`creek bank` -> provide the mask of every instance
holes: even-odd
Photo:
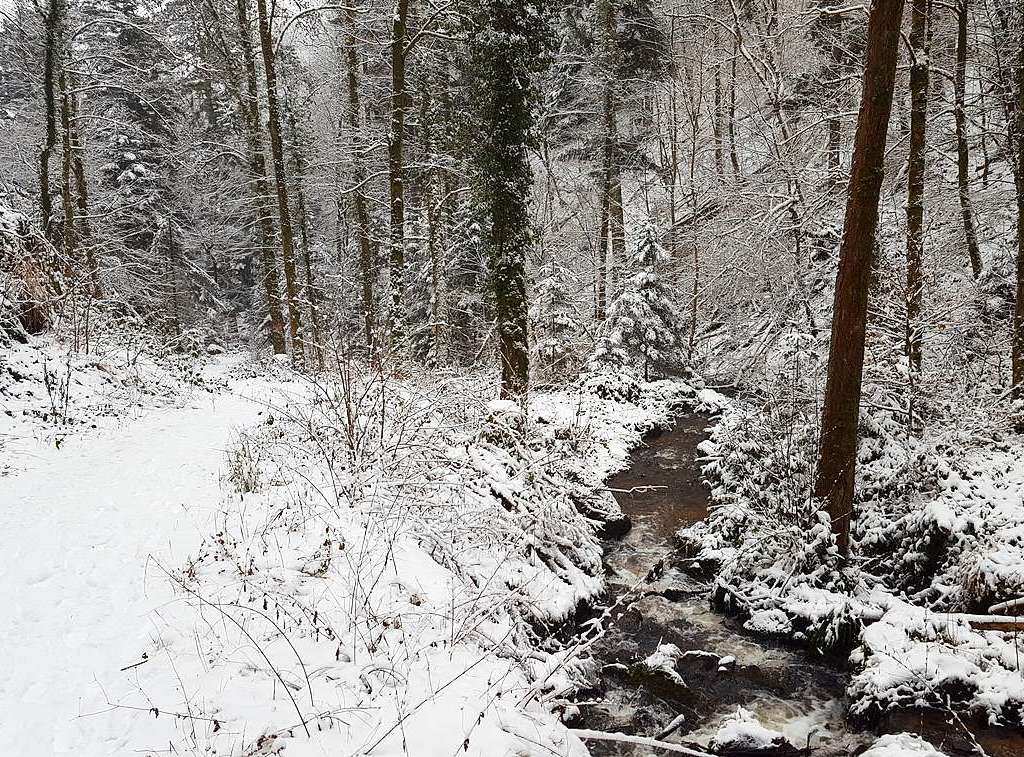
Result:
[[[711,610],[711,588],[698,568],[680,553],[673,539],[680,527],[700,521],[707,515],[708,495],[701,481],[698,445],[707,438],[708,417],[699,415],[680,416],[671,430],[650,432],[632,457],[630,467],[610,479],[608,485],[633,527],[620,538],[606,537],[605,565],[610,602],[632,591],[635,598],[622,604],[605,636],[594,649],[599,672],[592,688],[580,694],[575,727],[650,736],[725,755],[765,755],[810,754],[820,757],[856,754],[870,747],[876,733],[856,729],[847,719],[846,673],[828,660],[814,659],[794,643],[761,634],[755,636],[737,619]],[[877,733],[915,732],[951,755],[978,754],[964,728],[945,722],[945,714],[934,710],[905,710],[889,714],[874,726]],[[768,730],[783,737],[776,743],[751,747],[721,742],[720,733],[745,710]],[[1020,734],[1009,729],[986,727],[974,734],[991,756],[1020,755]],[[650,755],[651,748],[623,743],[594,741],[588,744],[593,755]]]

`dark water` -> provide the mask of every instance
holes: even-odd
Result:
[[[759,639],[743,631],[740,624],[709,610],[708,585],[686,573],[673,545],[673,536],[680,527],[696,522],[707,514],[708,495],[700,480],[697,445],[706,438],[706,417],[689,416],[678,419],[672,430],[651,435],[633,457],[630,468],[608,481],[620,505],[634,523],[626,537],[608,542],[606,560],[611,596],[632,592],[638,598],[619,614],[595,655],[605,664],[595,689],[581,706],[580,727],[656,737],[681,715],[681,727],[663,739],[701,748],[714,736],[721,721],[741,706],[754,712],[765,726],[782,732],[794,745],[818,757],[856,754],[874,739],[876,734],[856,732],[845,723],[844,673],[794,648]],[[911,712],[892,717],[881,729],[887,732],[916,731],[952,756],[976,754],[960,726],[947,724],[940,712]],[[1024,739],[1019,732],[968,723],[987,753],[995,757],[1024,756]],[[681,680],[651,670],[641,662],[664,644],[674,644],[684,653],[675,666]],[[592,740],[588,745],[594,755],[651,755],[652,749]]]

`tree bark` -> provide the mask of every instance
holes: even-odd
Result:
[[[1012,342],[1012,378],[1015,397],[1019,398],[1024,395],[1024,19],[1020,21],[1021,27],[1018,31],[1019,38],[1015,77],[1016,89],[1016,100],[1014,124],[1011,133],[1011,154],[1015,143],[1016,163],[1015,181],[1017,206],[1017,243],[1018,247],[1016,269],[1016,296]]]
[[[354,187],[353,192],[353,204],[359,248],[359,259],[365,344],[371,355],[375,352],[375,316],[374,284],[376,276],[375,255],[370,236],[370,221],[365,189],[367,178],[361,131],[362,121],[362,111],[359,74],[360,63],[357,45],[355,11],[348,8],[345,19],[346,75],[348,93],[347,118],[351,136]]]
[[[84,249],[92,297],[98,299],[103,297],[103,293],[98,262],[92,238],[92,233],[89,215],[89,198],[88,185],[85,168],[85,147],[78,125],[78,104],[75,92],[75,80],[72,73],[68,71],[67,75],[70,88],[70,132],[72,156],[72,169],[74,177],[77,227],[76,231],[78,241]]]
[[[319,296],[313,268],[309,232],[308,216],[305,198],[304,183],[307,168],[307,164],[301,138],[292,104],[286,88],[285,106],[291,134],[291,150],[295,168],[294,180],[301,248],[305,278],[305,297],[309,310],[312,333],[312,351],[318,366],[322,371],[325,366],[319,312]]]
[[[272,215],[268,206],[269,188],[266,166],[262,131],[259,113],[257,77],[254,51],[250,35],[247,0],[235,0],[244,73],[244,93],[239,82],[239,96],[248,147],[250,169],[253,185],[260,240],[260,258],[264,270],[263,281],[267,296],[270,325],[270,339],[274,354],[284,354],[286,350],[284,327],[277,261],[275,252],[276,238]]]
[[[485,0],[480,7],[481,22],[471,44],[473,79],[472,99],[477,109],[478,144],[474,154],[477,192],[490,220],[486,246],[489,257],[501,377],[501,397],[524,399],[529,386],[528,313],[526,259],[533,243],[529,209],[529,197],[533,176],[528,149],[535,120],[532,105],[536,95],[532,79],[542,50],[543,20],[529,10],[529,0]]]
[[[910,39],[913,58],[910,74],[911,106],[910,131],[910,147],[908,169],[907,227],[906,314],[907,328],[905,349],[914,373],[921,371],[922,348],[919,322],[922,304],[923,281],[924,209],[926,138],[928,107],[929,69],[928,28],[930,16],[930,0],[913,0]]]
[[[602,236],[605,246],[603,250],[603,291],[605,304],[604,309],[615,299],[617,288],[617,273],[625,252],[625,237],[617,127],[616,66],[617,58],[615,52],[617,30],[615,0],[600,0],[597,12],[600,63],[602,68],[603,105],[602,116],[603,137],[602,162]]]
[[[304,360],[304,352],[301,322],[301,309],[298,299],[298,289],[295,260],[294,235],[289,202],[289,190],[284,153],[277,85],[276,64],[266,0],[256,0],[259,32],[266,83],[268,114],[268,126],[277,200],[288,317],[293,363],[300,366]]]
[[[727,130],[729,141],[729,154],[734,176],[738,181],[741,177],[740,166],[737,152],[735,130],[736,93],[737,59],[739,55],[738,48],[738,40],[734,43],[734,48],[731,65],[729,88],[729,104],[727,114]]]
[[[57,144],[57,91],[58,85],[57,78],[58,60],[61,54],[65,8],[62,0],[49,0],[46,12],[43,16],[45,47],[44,53],[43,86],[45,117],[45,141],[39,156],[39,197],[42,226],[44,234],[48,241],[53,242],[52,217],[53,212],[50,182],[50,159]]]
[[[62,154],[61,190],[64,220],[63,239],[65,256],[68,265],[77,265],[76,224],[75,212],[76,204],[73,195],[73,164],[71,122],[71,94],[64,65],[62,65],[58,79],[61,96],[61,108],[60,112],[61,126]]]
[[[600,321],[605,319],[607,311],[607,277],[609,234],[609,204],[610,190],[607,171],[602,171],[600,222],[598,257],[596,271],[596,309],[595,313],[596,319]]]
[[[969,183],[970,177],[969,150],[966,135],[965,95],[967,47],[968,41],[968,13],[966,0],[957,0],[957,18],[958,22],[954,79],[954,110],[957,144],[958,192],[968,254],[973,275],[976,279],[982,271],[982,264],[973,214]]]
[[[395,0],[392,23],[391,58],[391,70],[392,76],[390,128],[388,138],[388,160],[390,215],[389,289],[390,299],[389,317],[390,337],[395,344],[404,334],[405,311],[404,210],[404,142],[406,99],[406,59],[409,43],[407,25],[409,0]]]
[[[849,554],[850,518],[853,504],[859,410],[861,393],[868,300],[880,189],[884,172],[884,155],[892,102],[903,0],[873,0],[869,18],[861,103],[855,139],[843,234],[835,290],[827,379],[822,415],[819,453],[814,494],[823,504],[831,520],[840,554]]]

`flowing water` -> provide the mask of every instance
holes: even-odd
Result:
[[[684,572],[672,540],[676,530],[705,517],[709,496],[701,483],[698,444],[707,437],[705,416],[680,417],[670,431],[652,433],[633,457],[631,466],[608,483],[634,527],[621,539],[610,539],[606,546],[606,566],[612,598],[633,590],[640,598],[626,605],[595,652],[603,666],[598,682],[581,707],[581,727],[658,737],[673,722],[678,727],[663,739],[701,748],[707,745],[723,720],[742,706],[755,713],[763,725],[783,733],[803,753],[823,757],[854,754],[873,740],[876,734],[857,732],[846,724],[844,699],[845,673],[795,648],[757,638],[744,631],[739,623],[709,610],[708,585]],[[947,724],[941,713],[914,711],[893,717],[881,726],[885,732],[916,731],[951,755],[975,755],[961,727]],[[1024,756],[1024,740],[1016,730],[971,727],[991,757]],[[675,644],[682,653],[675,666],[679,678],[653,671],[641,662],[664,644]],[[655,750],[618,743],[592,741],[587,744],[594,755],[651,755]]]

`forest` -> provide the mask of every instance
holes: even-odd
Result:
[[[423,755],[1008,757],[1024,754],[1024,108],[1024,4],[1012,0],[349,0],[0,0],[0,649],[0,755],[130,755]]]

